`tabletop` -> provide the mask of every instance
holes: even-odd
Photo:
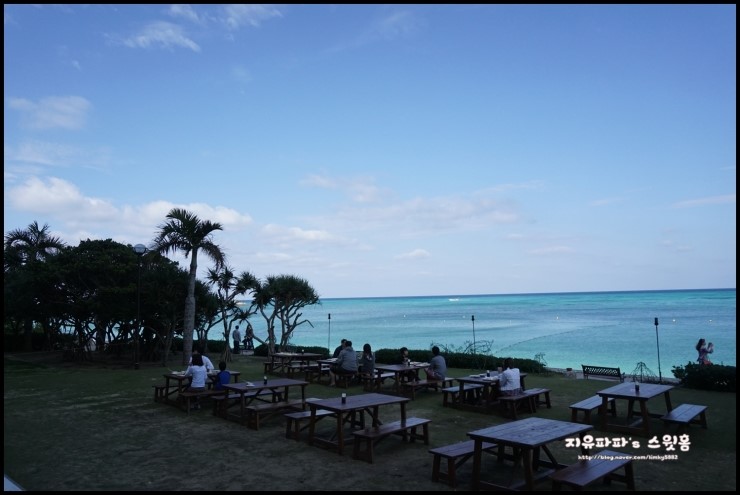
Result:
[[[364,413],[367,412],[372,418],[374,426],[382,424],[379,417],[379,410],[381,406],[400,404],[400,418],[405,421],[406,415],[405,405],[412,399],[406,397],[402,397],[376,393],[369,393],[357,395],[348,395],[344,403],[341,396],[307,402],[312,412],[309,434],[309,444],[319,443],[336,449],[338,453],[342,454],[345,441],[344,432],[344,425],[348,423],[351,427],[364,426]],[[329,439],[318,437],[315,430],[318,419],[315,412],[320,409],[328,410],[336,413],[336,427],[333,437]],[[359,411],[360,419],[358,424],[355,415]]]
[[[475,447],[473,473],[473,489],[477,491],[482,485],[498,488],[512,489],[512,486],[505,487],[480,480],[481,470],[482,444],[486,442],[498,443],[499,449],[499,459],[503,459],[504,447],[508,446],[514,448],[514,459],[520,459],[524,473],[523,487],[530,491],[534,491],[535,481],[544,479],[553,469],[539,473],[536,480],[534,474],[535,466],[546,465],[539,460],[540,451],[544,452],[549,458],[549,466],[554,469],[565,467],[556,460],[552,452],[548,449],[547,444],[556,441],[565,439],[576,435],[581,436],[586,432],[593,429],[592,425],[583,424],[537,417],[532,417],[524,419],[469,432],[468,436],[475,440]],[[515,467],[519,461],[515,460]]]
[[[639,384],[639,392],[636,390],[634,382],[626,382],[598,391],[597,394],[603,397],[607,397],[623,399],[646,400],[665,393],[673,389],[675,386],[662,384],[642,383]]]
[[[602,399],[602,406],[599,411],[600,425],[600,430],[636,434],[649,437],[651,433],[651,418],[660,418],[664,413],[650,413],[648,409],[648,401],[663,394],[665,405],[665,412],[669,412],[673,409],[670,396],[670,392],[675,386],[662,384],[646,383],[639,383],[639,390],[637,390],[634,382],[624,382],[596,392]],[[607,411],[607,405],[610,398],[628,400],[627,414],[628,424],[610,423]],[[639,421],[628,423],[635,415],[639,415]],[[639,413],[632,410],[636,401],[639,406]]]

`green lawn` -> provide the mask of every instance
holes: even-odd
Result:
[[[285,438],[285,421],[270,420],[258,432],[214,416],[208,407],[187,415],[175,407],[153,402],[152,384],[163,382],[164,367],[144,364],[140,370],[95,364],[70,366],[55,355],[42,361],[34,355],[4,355],[5,473],[28,490],[351,490],[393,491],[398,490],[449,491],[447,484],[431,482],[432,458],[427,449],[467,439],[466,432],[509,421],[498,414],[485,414],[442,407],[442,393],[421,391],[407,407],[408,415],[431,419],[431,445],[404,444],[394,436],[378,444],[374,465],[343,455]],[[637,491],[734,491],[736,487],[736,394],[691,390],[678,387],[671,392],[672,404],[690,403],[707,405],[709,429],[690,427],[688,451],[647,448],[648,439],[636,437],[628,439],[641,445],[614,449],[640,455],[677,455],[675,460],[635,460],[634,465]],[[600,380],[577,380],[556,374],[542,375],[528,374],[526,386],[551,388],[553,409],[540,408],[536,414],[548,418],[570,420],[570,405],[614,383]],[[243,380],[261,379],[263,358],[236,356],[229,368],[241,371]],[[308,397],[333,397],[343,390],[312,383],[307,390]],[[558,443],[552,449],[560,462],[575,462],[578,451]],[[459,490],[468,490],[473,462],[468,462],[458,470]],[[507,474],[511,471],[492,462],[483,466],[486,473]],[[621,491],[625,485],[615,482],[611,486],[593,485],[594,490]],[[612,438],[623,435],[593,430],[593,437]],[[651,426],[661,439],[663,424],[656,419]],[[450,369],[447,376],[470,374],[470,370]],[[349,395],[364,393],[358,385],[347,390]],[[550,483],[542,483],[537,490],[550,490]],[[171,362],[170,369],[181,369],[179,362]],[[624,414],[625,404],[618,403],[619,413]]]

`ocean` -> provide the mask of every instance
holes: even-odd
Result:
[[[736,365],[736,289],[713,290],[688,290],[494,295],[467,295],[322,299],[320,304],[304,309],[301,319],[310,320],[295,331],[290,343],[299,346],[323,346],[334,349],[342,338],[352,340],[355,350],[361,350],[364,343],[370,343],[373,349],[390,348],[430,349],[433,344],[456,351],[472,341],[492,343],[490,353],[498,357],[530,358],[542,353],[547,367],[580,369],[582,364],[616,367],[630,375],[641,362],[657,376],[672,377],[672,367],[696,361],[695,345],[700,337],[715,344],[715,351],[710,357],[715,364]],[[258,336],[265,336],[262,317],[253,317],[251,321]],[[659,323],[656,332],[655,317]]]

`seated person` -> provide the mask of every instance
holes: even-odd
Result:
[[[430,362],[430,366],[425,370],[427,375],[427,380],[444,380],[446,377],[447,368],[445,359],[440,354],[440,350],[438,346],[433,346],[432,351],[433,356]]]
[[[499,376],[499,388],[501,395],[510,396],[520,395],[522,392],[521,388],[520,373],[519,369],[514,367],[513,358],[506,358],[504,362],[504,370]]]
[[[342,339],[340,345],[334,350],[332,358],[337,358],[344,348],[346,341],[346,339]]]
[[[347,339],[344,343],[344,348],[339,354],[336,362],[330,369],[330,386],[335,387],[337,375],[355,375],[358,371],[357,355],[352,346],[352,342]]]
[[[416,370],[408,370],[410,371],[401,372],[400,376],[401,380],[406,382],[411,381],[418,381],[418,376]],[[408,351],[407,347],[403,347],[399,349],[400,355],[400,364],[410,364],[410,360]]]
[[[206,368],[207,372],[214,370],[216,370],[211,360],[198,348],[194,346],[192,353],[191,360],[189,361],[189,365],[192,364],[192,356],[195,356],[196,354],[201,355],[203,364]]]
[[[206,386],[207,372],[206,368],[203,364],[203,360],[201,354],[193,354],[191,361],[192,361],[185,373],[185,377],[190,377],[191,381],[190,386],[184,391],[191,392],[202,392],[206,390]],[[196,398],[196,403],[192,407],[192,409],[200,409],[200,403],[199,398]]]
[[[214,390],[223,390],[223,385],[227,384],[231,381],[231,376],[230,372],[226,370],[226,366],[227,366],[225,361],[220,361],[219,366],[219,372],[216,376],[214,382]]]
[[[371,377],[374,375],[374,368],[375,362],[374,355],[372,352],[370,344],[366,343],[363,347],[362,355],[360,361],[360,365],[362,374]]]

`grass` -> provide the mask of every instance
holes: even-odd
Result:
[[[399,439],[390,438],[377,445],[375,465],[351,459],[351,453],[342,455],[284,437],[286,422],[273,418],[258,431],[215,417],[208,407],[188,415],[176,408],[153,402],[152,384],[163,382],[164,367],[144,364],[140,370],[101,364],[65,365],[56,353],[37,360],[35,354],[5,355],[4,371],[4,472],[27,490],[147,490],[394,491],[398,490],[451,491],[447,484],[431,482],[432,458],[427,449],[467,439],[466,432],[509,421],[498,414],[486,414],[442,407],[442,394],[421,391],[407,407],[408,415],[432,419],[429,448],[422,443],[403,445]],[[671,392],[672,404],[691,403],[708,405],[708,430],[692,426],[689,430],[691,444],[687,452],[648,448],[646,438],[633,437],[640,445],[612,449],[642,455],[677,454],[677,460],[635,460],[634,465],[637,491],[734,491],[736,487],[736,394],[693,390],[678,387]],[[614,383],[597,380],[577,380],[554,373],[547,375],[528,374],[526,386],[551,388],[553,409],[540,408],[536,415],[559,420],[570,420],[570,405]],[[243,380],[259,380],[264,358],[237,356],[228,368],[241,371]],[[560,462],[575,462],[578,451],[558,443],[550,446]],[[313,383],[307,387],[307,397],[333,397],[341,390]],[[471,460],[458,470],[459,490],[469,490],[472,466]],[[602,491],[622,491],[624,484],[614,483],[610,486],[596,484],[589,488]],[[660,439],[663,434],[663,424],[656,419],[651,426]],[[510,468],[484,464],[484,472],[491,473]],[[623,435],[593,431],[594,437],[616,438]],[[450,369],[448,376],[463,376],[472,370]],[[347,390],[349,395],[363,393],[358,385]],[[550,483],[542,483],[537,490],[550,490]],[[623,415],[626,404],[619,402],[617,411]],[[180,370],[179,362],[171,362],[168,367]],[[652,400],[650,406],[661,407],[661,401]],[[390,410],[380,415],[395,416]]]

